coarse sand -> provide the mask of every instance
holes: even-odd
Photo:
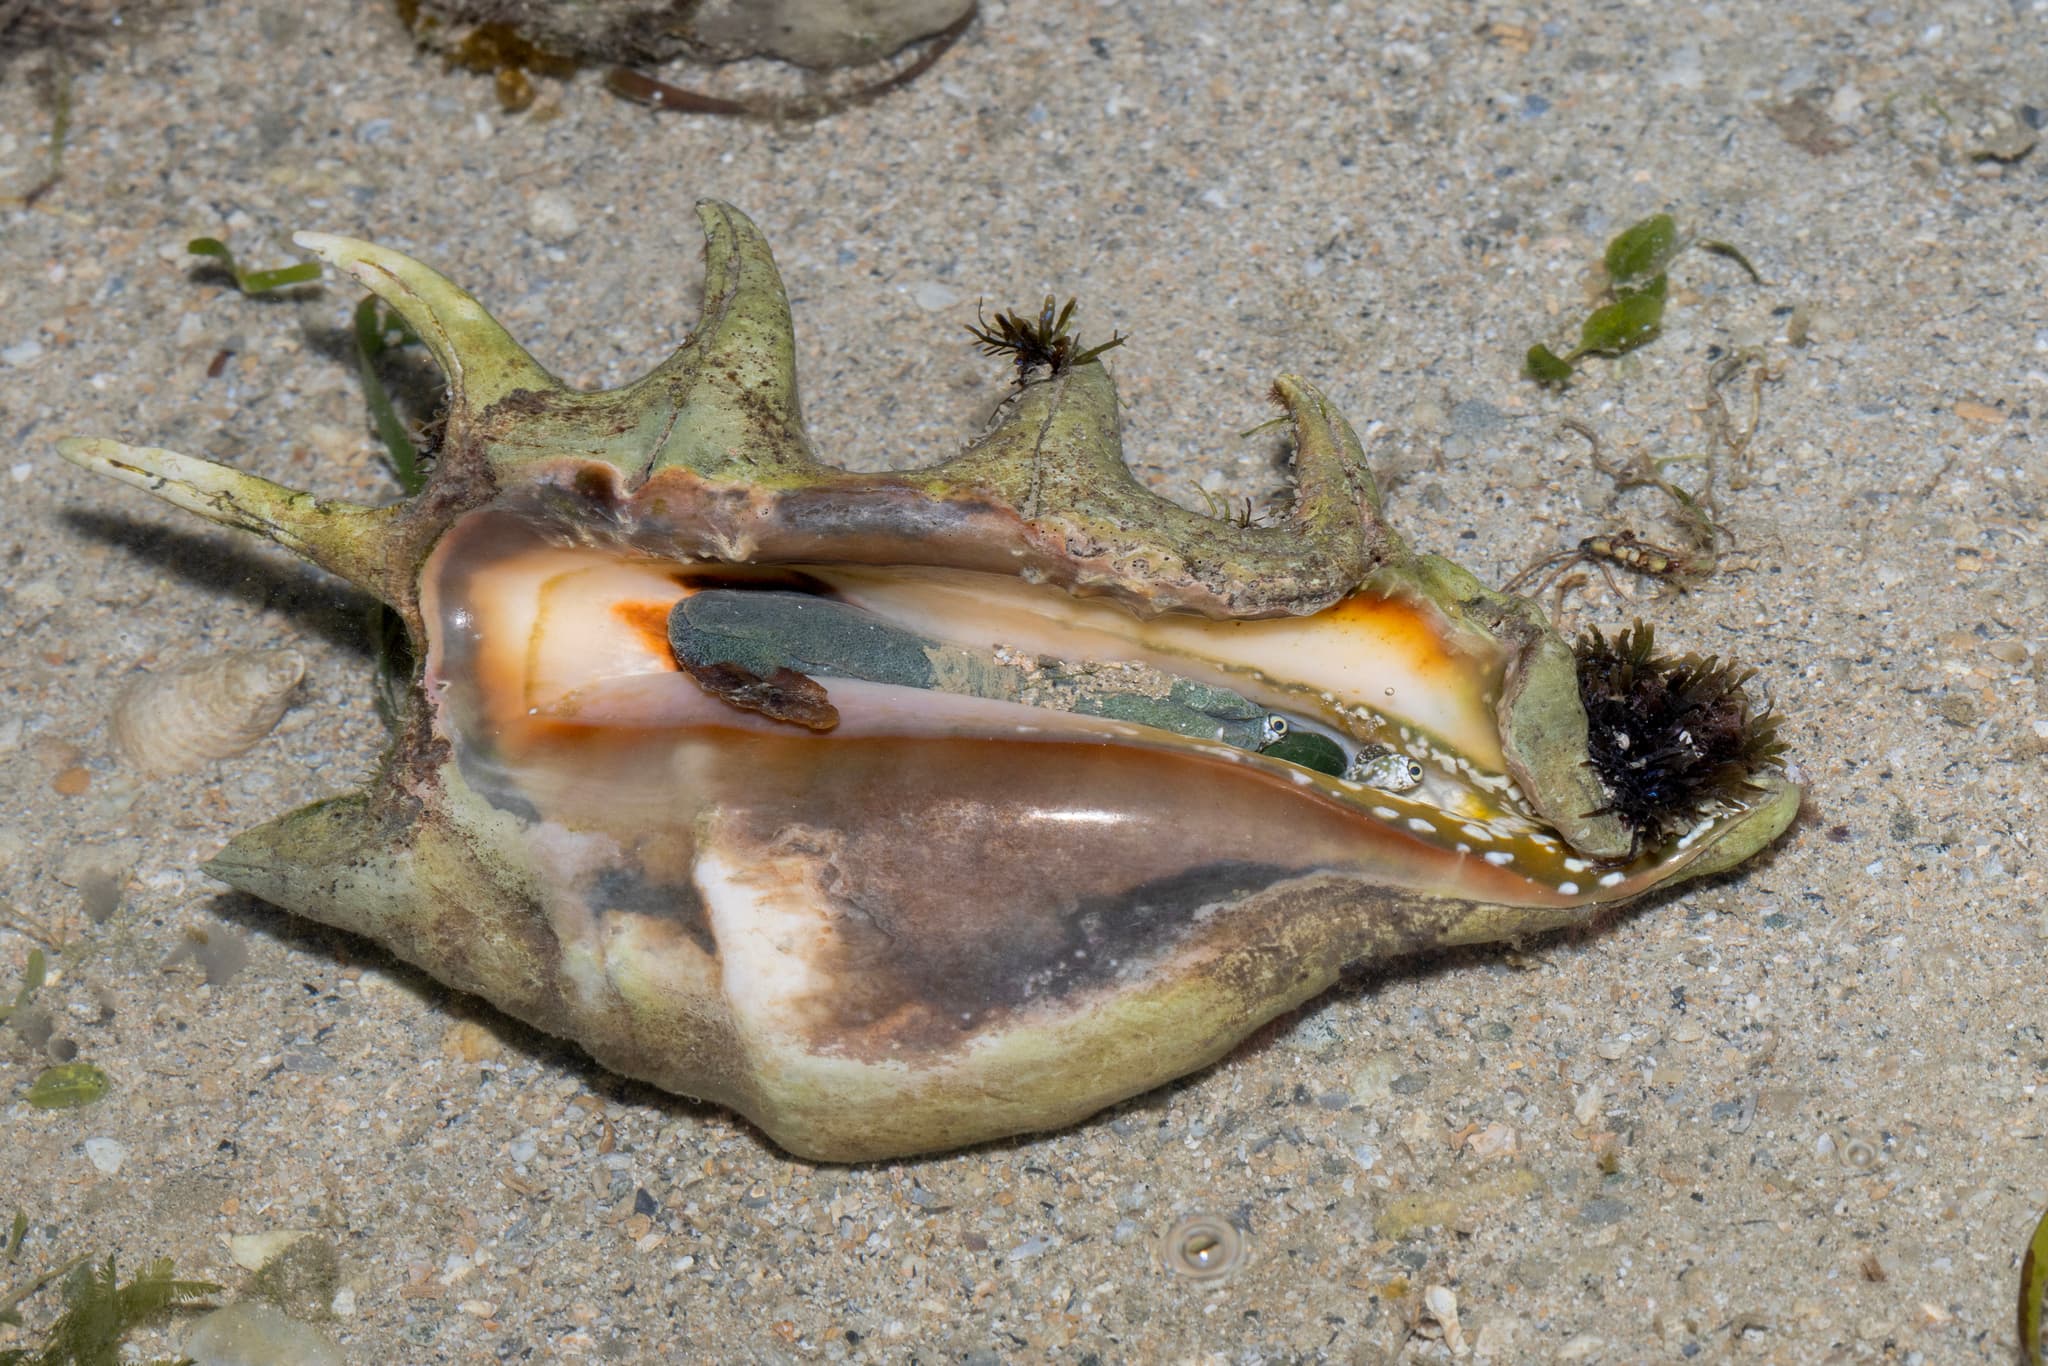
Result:
[[[801,126],[656,112],[613,98],[589,71],[507,115],[487,78],[443,71],[379,4],[225,0],[114,38],[77,69],[61,181],[0,221],[0,1000],[10,1000],[39,937],[57,944],[41,1030],[0,1030],[0,1229],[20,1207],[32,1232],[0,1260],[1,1287],[83,1254],[158,1257],[245,1295],[266,1234],[304,1231],[339,1253],[291,1309],[363,1363],[530,1361],[2012,1361],[2018,1253],[2048,1194],[2041,791],[2048,772],[2048,480],[2034,407],[2048,402],[2048,149],[2028,146],[2048,104],[2048,3],[1485,7],[997,0],[934,70],[880,102]],[[417,254],[475,292],[548,365],[578,385],[617,384],[654,364],[692,327],[702,266],[693,200],[741,205],[773,243],[793,297],[807,414],[823,457],[868,468],[933,461],[973,434],[1009,378],[962,331],[976,311],[1074,295],[1083,339],[1130,338],[1113,353],[1132,465],[1170,497],[1263,508],[1284,486],[1265,390],[1281,371],[1313,377],[1358,424],[1401,530],[1495,583],[1596,531],[1681,534],[1655,491],[1616,492],[1571,420],[1613,461],[1718,454],[1718,568],[1683,594],[1621,572],[1560,584],[1565,627],[1652,619],[1665,641],[1753,664],[1811,796],[1773,853],[1566,937],[1452,954],[1347,982],[1202,1073],[1063,1132],[939,1158],[847,1170],[792,1162],[730,1115],[625,1083],[381,953],[219,887],[197,868],[231,833],[362,781],[382,746],[361,597],[274,549],[208,526],[59,461],[59,436],[99,434],[203,453],[329,496],[394,498],[353,367],[346,283],[248,299],[184,245],[213,234],[253,267],[288,263],[294,228],[362,234]],[[307,675],[284,722],[254,750],[184,776],[149,779],[119,761],[107,711],[134,672],[262,646],[300,651]],[[1520,377],[1526,347],[1572,340],[1608,238],[1666,209],[1689,231],[1737,245],[1763,277],[1698,250],[1675,262],[1663,336],[1554,394]],[[26,191],[46,165],[50,119],[26,58],[0,77],[0,194]],[[41,1111],[24,1100],[37,1071],[73,1050],[113,1079],[96,1105]],[[1222,1275],[1175,1269],[1171,1229],[1204,1217]],[[752,68],[669,74],[725,88],[789,78]],[[146,1355],[173,1351],[189,1318],[137,1333]],[[1760,356],[1714,386],[1717,359]]]

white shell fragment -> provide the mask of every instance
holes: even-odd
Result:
[[[111,712],[111,729],[121,753],[134,767],[163,777],[191,771],[208,763],[245,752],[276,727],[305,671],[305,660],[295,649],[234,650],[138,679],[122,691]]]
[[[111,1138],[96,1136],[85,1140],[83,1146],[86,1157],[94,1168],[103,1174],[112,1175],[119,1171],[127,1155],[126,1146]]]
[[[228,1241],[230,1255],[236,1264],[249,1271],[258,1271],[296,1243],[310,1236],[310,1230],[283,1229],[251,1234],[231,1236]]]

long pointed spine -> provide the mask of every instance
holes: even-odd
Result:
[[[73,463],[142,490],[218,524],[263,536],[400,609],[413,600],[412,564],[400,562],[390,554],[400,512],[398,507],[372,507],[341,500],[323,499],[215,462],[160,448],[131,446],[107,438],[68,438],[57,443],[60,454]]]
[[[530,356],[473,296],[430,268],[404,254],[356,239],[316,232],[295,233],[294,242],[357,280],[404,318],[430,350],[447,378],[451,422],[469,418],[516,392],[557,393],[565,388]]]

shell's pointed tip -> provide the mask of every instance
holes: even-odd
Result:
[[[124,463],[123,456],[134,456],[138,449],[109,438],[70,436],[56,440],[55,447],[60,456],[71,463],[90,470],[107,471],[110,465]]]
[[[207,875],[253,895],[277,897],[293,872],[292,847],[280,840],[295,813],[236,835],[199,866]]]
[[[1302,375],[1291,373],[1283,373],[1275,377],[1268,392],[1271,400],[1290,412],[1324,403],[1323,395],[1317,387]]]
[[[243,843],[242,837],[238,836],[213,855],[199,862],[201,870],[218,880],[237,886],[233,875],[262,865],[263,860],[246,857],[247,849],[238,853],[237,846]]]
[[[262,897],[281,883],[284,869],[275,859],[254,851],[237,852],[235,842],[231,844],[212,857],[201,862],[200,870],[213,879],[250,895]]]

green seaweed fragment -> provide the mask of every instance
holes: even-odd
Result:
[[[1696,244],[1702,251],[1731,260],[1741,267],[1748,275],[1752,283],[1760,285],[1764,283],[1760,273],[1741,250],[1731,243],[1721,240],[1702,240]]]
[[[2044,1211],[2032,1234],[2022,1261],[2017,1317],[2019,1342],[2022,1360],[2028,1366],[2044,1366],[2043,1338],[2044,1299],[2048,1299],[2048,1211]]]
[[[65,1308],[49,1329],[40,1348],[0,1350],[0,1366],[119,1366],[123,1338],[136,1327],[161,1313],[211,1308],[206,1298],[221,1288],[213,1283],[175,1278],[169,1257],[150,1261],[125,1285],[119,1281],[114,1257],[110,1254],[102,1265],[82,1256],[43,1276],[0,1303],[0,1320],[20,1324],[15,1306],[49,1282],[61,1277]]]
[[[1672,215],[1662,212],[1631,225],[1609,241],[1602,257],[1608,281],[1608,299],[1582,322],[1578,344],[1561,356],[1543,344],[1532,345],[1525,354],[1523,376],[1551,388],[1564,388],[1573,377],[1575,362],[1587,355],[1620,356],[1659,336],[1668,293],[1668,266],[1691,247],[1735,261],[1757,284],[1763,283],[1760,274],[1740,249],[1725,241],[1695,239],[1680,232]]]
[[[25,968],[23,984],[12,1003],[0,1007],[0,1023],[4,1023],[13,1014],[29,1005],[35,994],[46,981],[47,965],[43,950],[39,948],[31,951]]]
[[[401,346],[417,344],[420,340],[409,324],[373,296],[366,296],[353,312],[353,328],[359,371],[371,417],[395,477],[408,498],[424,489],[426,478],[417,446],[412,440],[378,374],[378,364],[387,352]]]
[[[1549,387],[1564,387],[1574,374],[1574,362],[1587,355],[1620,356],[1658,336],[1668,293],[1668,277],[1660,273],[1636,288],[1615,287],[1615,300],[1595,310],[1582,324],[1579,343],[1561,358],[1543,344],[1532,345],[1525,356],[1524,375]]]
[[[1659,273],[1641,288],[1619,293],[1616,300],[1595,310],[1582,324],[1579,344],[1567,359],[1572,360],[1587,354],[1618,356],[1651,340],[1659,333],[1667,295],[1668,277]]]
[[[1604,264],[1610,280],[1619,291],[1634,282],[1662,274],[1684,245],[1679,238],[1674,218],[1669,214],[1658,214],[1630,226],[1610,241],[1604,253]]]
[[[320,278],[320,265],[316,262],[304,262],[269,270],[244,270],[224,243],[213,237],[199,237],[188,241],[188,253],[209,257],[220,261],[233,277],[244,295],[257,295],[296,285],[314,282]]]
[[[8,1259],[10,1263],[17,1262],[29,1227],[25,1210],[17,1208],[12,1222],[8,1246]]]
[[[1547,386],[1560,387],[1567,384],[1574,372],[1571,364],[1566,360],[1557,356],[1550,348],[1539,343],[1529,347],[1525,362],[1525,376]]]
[[[60,1109],[79,1108],[96,1102],[104,1096],[110,1087],[110,1080],[102,1070],[90,1063],[74,1062],[47,1067],[33,1082],[26,1097],[27,1103],[38,1109]]]

